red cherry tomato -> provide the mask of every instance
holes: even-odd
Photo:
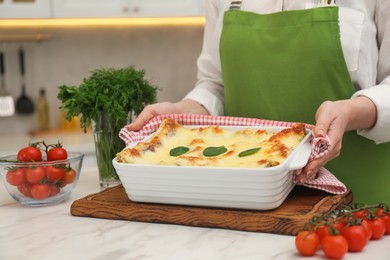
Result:
[[[311,256],[315,254],[320,244],[320,239],[316,232],[308,231],[302,231],[300,232],[299,232],[295,239],[295,242],[296,248],[301,255],[306,256]]]
[[[386,229],[386,225],[384,221],[380,218],[376,218],[368,220],[372,228],[372,233],[371,240],[377,240],[381,238],[385,233]]]
[[[37,162],[42,160],[42,155],[41,151],[37,148],[32,146],[28,146],[28,147],[23,148],[18,152],[17,157],[18,160],[24,162]]]
[[[325,236],[328,236],[330,232],[329,233],[329,228],[327,224],[322,224],[324,225],[321,225],[317,227],[315,232],[317,233],[320,239],[321,242],[322,240]]]
[[[33,198],[39,200],[45,199],[45,198],[49,197],[51,190],[49,184],[45,183],[44,184],[36,183],[38,184],[34,184],[31,188],[31,193]]]
[[[58,181],[62,179],[64,175],[64,169],[62,166],[50,165],[46,167],[45,168],[47,180],[51,181],[52,182]]]
[[[52,147],[47,153],[47,157],[48,161],[66,160],[68,155],[66,150],[64,148],[60,147]]]
[[[28,183],[25,183],[17,187],[20,192],[25,196],[28,197],[32,197],[31,190],[32,184]]]
[[[64,184],[68,184],[73,183],[76,177],[76,171],[73,169],[68,169],[70,170],[65,170],[62,180]]]
[[[369,211],[366,209],[361,209],[361,210],[353,212],[352,214],[357,218],[360,219],[364,219],[368,217],[369,215]]]
[[[348,242],[348,251],[351,252],[360,252],[366,245],[368,241],[367,239],[367,235],[365,227],[362,225],[354,225],[352,226],[348,226],[343,229],[341,233],[346,239]]]
[[[50,196],[53,196],[59,193],[60,193],[60,188],[56,185],[52,184],[48,185],[50,186]]]
[[[348,249],[348,243],[345,237],[341,235],[329,235],[325,237],[324,237],[321,243],[321,246],[325,256],[331,259],[340,259],[347,253]]]
[[[361,226],[364,226],[366,230],[367,240],[367,241],[371,240],[372,234],[373,233],[371,225],[368,221],[367,219],[363,219],[361,224],[363,225]]]
[[[14,186],[19,186],[25,183],[26,182],[26,178],[24,170],[21,168],[15,168],[9,170],[6,175],[6,179],[8,183]]]
[[[385,222],[386,228],[385,234],[388,235],[390,234],[390,213],[386,212],[385,212],[383,208],[379,208],[375,211],[375,215],[382,219]]]
[[[45,172],[44,168],[40,166],[35,166],[37,167],[26,168],[25,170],[26,174],[26,178],[29,183],[34,184],[39,183],[45,176]]]
[[[344,228],[345,228],[346,224],[346,223],[345,219],[340,219],[342,220],[335,220],[335,221],[331,223],[331,226],[337,230],[341,233]]]

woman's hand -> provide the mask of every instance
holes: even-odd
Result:
[[[177,114],[181,113],[196,114],[205,114],[205,115],[209,114],[207,110],[202,106],[198,103],[194,101],[189,99],[185,99],[180,101],[176,103],[165,102],[148,105],[144,109],[132,123],[127,126],[128,131],[137,131],[141,129],[149,120],[156,116],[164,114]]]
[[[314,137],[323,137],[328,136],[330,140],[331,144],[329,151],[322,157],[309,162],[298,177],[298,182],[303,183],[308,178],[317,173],[319,169],[325,165],[329,161],[339,156],[342,146],[342,142],[343,136],[346,131],[360,129],[368,129],[374,126],[376,121],[376,107],[368,97],[360,96],[349,100],[327,101],[321,104],[316,113],[316,124],[313,130]]]
[[[309,178],[316,174],[320,168],[324,166],[327,162],[339,156],[341,149],[342,145],[342,141],[343,135],[346,130],[348,118],[347,110],[345,108],[345,104],[341,103],[344,101],[337,101],[335,102],[327,101],[322,103],[318,109],[316,115],[316,124],[313,130],[313,135],[316,137],[325,137],[326,135],[329,137],[331,144],[329,151],[323,157],[314,160],[308,163],[298,177],[298,182],[302,183],[305,182],[306,178]]]

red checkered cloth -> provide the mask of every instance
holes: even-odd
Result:
[[[171,118],[183,125],[206,125],[235,126],[274,126],[291,127],[295,122],[287,122],[250,118],[236,117],[203,115],[193,114],[165,114],[153,118],[139,131],[129,131],[126,126],[122,128],[119,134],[120,138],[128,145],[137,142],[141,141],[148,136],[154,133],[159,127],[162,121],[167,118]],[[303,185],[309,187],[325,191],[334,194],[344,194],[347,190],[346,186],[342,183],[331,173],[326,168],[321,168],[316,175],[310,176]],[[323,156],[328,152],[330,145],[330,141],[327,136],[323,138],[314,138],[311,140],[312,146],[312,151],[309,161]],[[300,175],[301,169],[294,172],[294,182],[298,182],[296,176]],[[305,128],[312,129],[314,125],[305,124]]]

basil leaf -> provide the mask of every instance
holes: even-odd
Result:
[[[220,147],[208,147],[204,149],[203,154],[204,156],[209,157],[217,156],[226,152],[227,152],[227,148],[223,146],[218,146]]]
[[[183,146],[179,146],[177,147],[176,147],[170,150],[170,156],[179,156],[186,153],[190,150],[188,147]]]
[[[258,148],[254,148],[250,149],[240,152],[238,156],[241,157],[243,157],[255,154],[256,153],[262,148],[260,147],[256,147]]]

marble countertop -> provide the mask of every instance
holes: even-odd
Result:
[[[9,260],[27,259],[32,260],[92,259],[97,260],[142,259],[218,260],[244,260],[259,259],[263,260],[274,259],[278,260],[311,259],[325,259],[322,252],[318,251],[317,256],[308,258],[299,256],[295,249],[294,236],[289,236],[206,228],[189,227],[177,225],[145,223],[81,217],[75,217],[70,214],[70,207],[73,201],[100,190],[97,169],[91,169],[82,170],[79,182],[75,191],[68,200],[57,205],[44,207],[29,207],[20,205],[9,196],[2,183],[0,187],[0,259]],[[381,260],[390,259],[390,252],[387,248],[390,244],[390,235],[378,241],[371,241],[362,253],[348,253],[343,259],[370,259]]]

